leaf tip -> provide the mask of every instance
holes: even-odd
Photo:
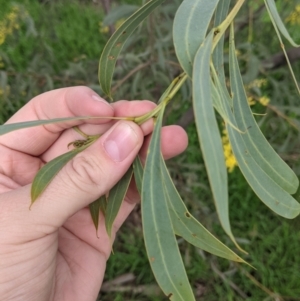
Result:
[[[34,202],[36,201],[39,196],[39,193],[38,195],[34,189],[34,186],[32,186],[31,193],[31,203],[29,208],[31,211],[31,208]]]
[[[96,234],[97,238],[99,238],[98,235],[98,219],[94,217],[92,217],[93,223],[95,227]]]
[[[30,211],[31,209],[31,208],[37,199],[39,195],[35,193],[33,192],[35,191],[31,191],[31,202],[29,208]]]
[[[239,251],[247,255],[248,255],[248,252],[241,248],[238,244],[233,236],[229,238],[233,239],[232,240],[232,241]]]

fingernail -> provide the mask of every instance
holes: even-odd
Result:
[[[103,144],[105,149],[107,153],[113,161],[120,162],[127,158],[130,153],[134,150],[138,142],[137,136],[135,132],[131,126],[123,122],[119,122],[113,130],[105,140]]]

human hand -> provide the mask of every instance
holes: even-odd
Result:
[[[93,119],[61,123],[24,129],[0,136],[0,286],[1,300],[11,300],[34,301],[51,300],[94,301],[97,297],[104,275],[106,262],[111,252],[111,241],[107,235],[103,217],[99,220],[98,239],[95,234],[95,229],[87,206],[114,186],[125,173],[139,152],[144,159],[153,125],[151,120],[141,126],[129,121],[112,121],[108,119]],[[148,101],[121,101],[110,105],[85,86],[55,90],[35,97],[12,117],[7,123],[12,123],[40,119],[81,116],[139,116],[151,110],[155,105]],[[45,163],[66,152],[69,143],[82,137],[72,129],[75,125],[88,135],[103,134],[95,143],[78,155],[62,169],[29,211],[31,184],[36,173]],[[162,129],[162,153],[166,159],[181,153],[187,147],[187,136],[179,126],[169,126]],[[139,200],[139,196],[132,182],[113,227],[112,238]]]

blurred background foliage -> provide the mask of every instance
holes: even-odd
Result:
[[[97,78],[98,61],[101,52],[110,35],[130,13],[146,1],[142,0],[0,0],[0,122],[4,123],[19,108],[36,95],[55,88],[85,84],[101,94]],[[217,258],[193,247],[179,239],[183,257],[198,300],[300,300],[300,218],[290,221],[278,217],[263,205],[248,186],[236,165],[225,132],[223,132],[224,153],[227,159],[229,174],[230,214],[233,231],[240,245],[250,253],[243,257],[254,266],[256,270]],[[265,135],[277,151],[293,168],[300,177],[299,96],[294,86],[271,23],[261,0],[248,0],[236,21],[236,42],[241,66],[250,104]],[[172,43],[172,22],[180,0],[166,0],[164,4],[142,25],[128,41],[117,64],[113,85],[114,99],[148,99],[156,101],[170,82],[180,71]],[[185,127],[189,135],[190,145],[184,154],[168,163],[174,180],[185,201],[195,215],[205,226],[230,247],[234,247],[223,231],[217,219],[193,121],[190,86],[188,82],[168,108],[165,120],[167,124],[176,123]],[[165,300],[156,284],[148,263],[143,244],[140,215],[138,206],[120,232],[114,245],[115,254],[109,259],[105,281],[98,300]],[[300,2],[296,0],[276,0],[279,10],[296,42],[300,43]],[[297,78],[300,79],[300,49],[291,49],[286,45]],[[225,47],[225,62],[228,62],[227,51]]]

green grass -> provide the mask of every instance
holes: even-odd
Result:
[[[99,33],[100,28],[99,23],[103,16],[103,12],[100,5],[94,6],[81,4],[76,1],[66,1],[56,2],[54,6],[49,3],[43,5],[36,1],[24,0],[26,1],[14,1],[14,3],[19,3],[34,21],[34,24],[37,34],[32,31],[30,32],[26,22],[23,22],[22,30],[18,33],[17,39],[3,45],[3,49],[9,57],[13,66],[19,70],[27,70],[30,65],[37,55],[43,56],[43,58],[47,64],[52,63],[51,67],[57,72],[66,68],[70,62],[73,62],[82,58],[89,59],[97,59],[108,37]],[[9,11],[8,1],[5,1],[6,5],[5,11]]]
[[[6,43],[0,46],[0,55],[5,58],[5,67],[1,69],[8,74],[7,83],[0,79],[0,85],[10,86],[10,93],[5,97],[0,97],[0,121],[4,122],[8,117],[33,96],[49,89],[65,86],[76,85],[80,82],[97,89],[97,70],[98,58],[108,36],[99,34],[99,23],[103,15],[101,8],[88,2],[68,1],[55,1],[42,4],[37,1],[19,0],[14,2],[22,5],[34,22],[37,34],[30,33],[28,24],[23,22],[20,30],[7,39]],[[242,271],[243,269],[249,272],[257,281],[270,290],[286,297],[285,300],[299,300],[300,292],[300,255],[299,219],[288,221],[275,215],[259,201],[246,182],[237,168],[233,173],[229,174],[230,216],[233,231],[239,242],[250,254],[243,257],[257,269],[254,270],[247,266],[239,266],[199,251],[184,242],[179,242],[189,277],[198,295],[197,300],[244,300],[237,291],[232,288],[233,284],[247,296],[247,301],[267,300],[268,294],[252,282]],[[190,143],[188,150],[179,158],[170,163],[171,172],[185,201],[196,217],[211,231],[230,247],[234,248],[231,242],[224,233],[217,219],[194,126],[192,124],[187,130],[189,135]],[[114,247],[114,253],[108,261],[105,281],[111,280],[122,274],[131,273],[135,274],[134,288],[144,284],[147,290],[155,281],[149,266],[143,242],[139,210],[137,209],[127,222],[118,235]],[[278,119],[272,118],[264,124],[263,129],[278,148],[285,141],[287,134],[291,129],[287,126],[279,126]],[[136,294],[132,291],[124,293],[101,293],[101,301],[117,300],[167,300],[161,295],[155,296]],[[168,117],[168,123],[178,120],[183,110],[189,108],[189,102],[182,103],[179,96],[174,106],[179,108]],[[10,9],[11,1],[0,0],[0,21]],[[231,286],[212,270],[211,263],[215,266],[231,284]],[[136,5],[136,1],[127,1],[122,1]],[[129,99],[131,95],[123,95]],[[146,88],[153,88],[154,84]]]

